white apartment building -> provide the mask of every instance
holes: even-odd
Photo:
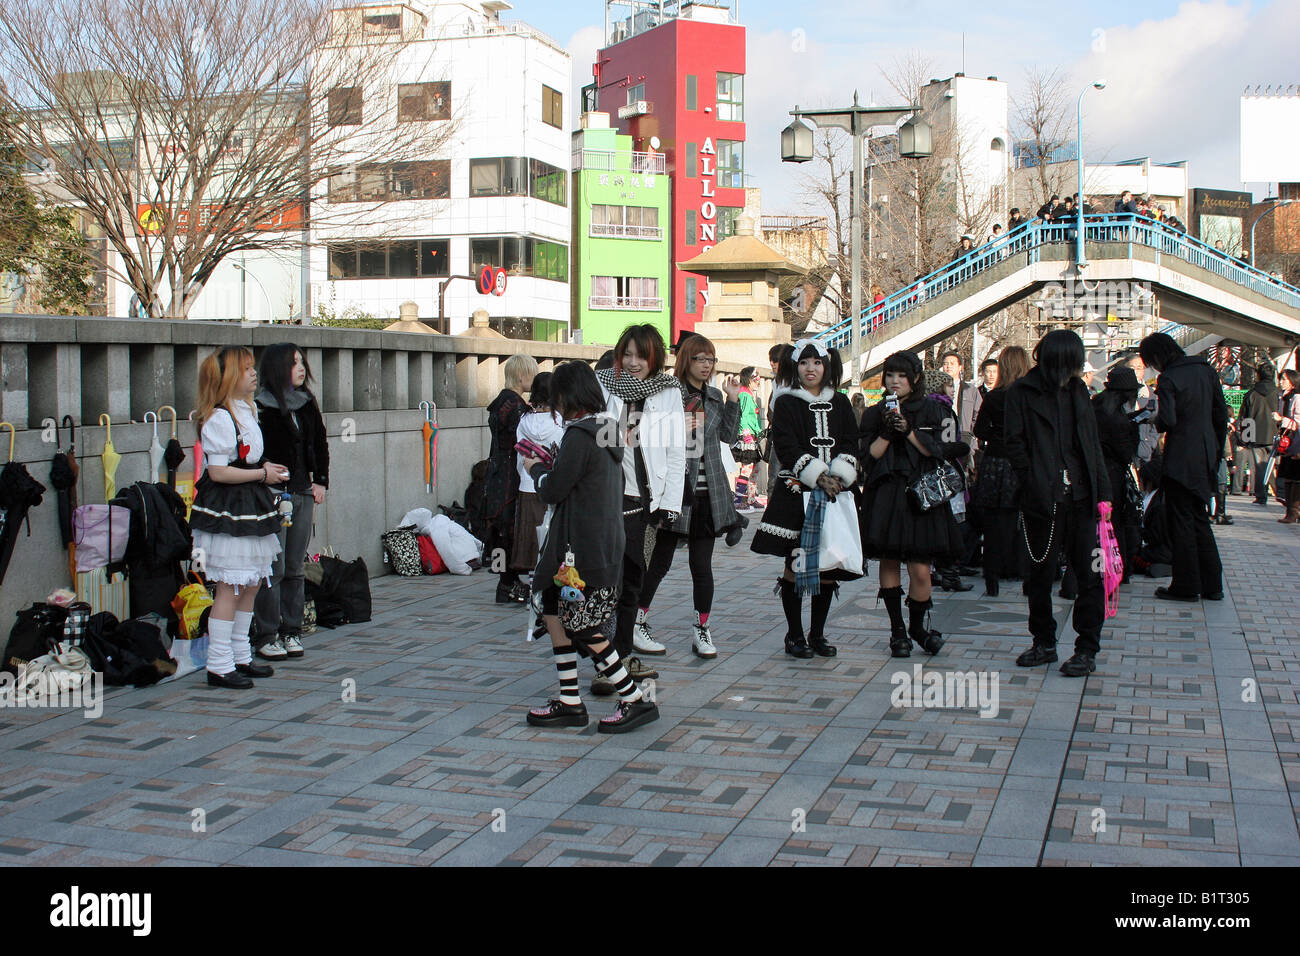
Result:
[[[362,17],[368,31],[402,45],[383,90],[341,90],[331,101],[330,123],[343,137],[365,117],[366,135],[373,135],[373,118],[386,116],[394,137],[410,131],[406,124],[454,123],[454,135],[433,155],[412,157],[395,164],[367,163],[345,171],[320,188],[314,207],[308,269],[312,309],[339,315],[350,309],[396,319],[402,302],[416,301],[425,320],[438,316],[440,282],[449,276],[476,276],[485,264],[506,269],[509,283],[503,296],[479,294],[473,281],[453,280],[445,293],[445,332],[465,331],[476,308],[488,310],[492,327],[514,338],[558,340],[567,332],[570,312],[568,270],[571,229],[568,172],[570,146],[565,98],[570,87],[571,59],[559,43],[525,23],[499,19],[508,2],[432,2],[409,0],[404,3],[361,3],[336,15]]]
[[[1144,196],[1186,222],[1189,217],[1189,170],[1187,162],[1158,163],[1147,157],[1117,162],[1092,162],[1085,153],[1084,178],[1084,193],[1098,214],[1112,213],[1116,201],[1126,190],[1136,197]],[[1072,195],[1078,191],[1077,145],[1072,143],[1061,150],[1058,161],[1048,163],[1047,183],[1060,196]],[[1025,215],[1032,217],[1041,202],[1038,198],[1039,172],[1022,157],[1013,174],[1015,201]]]

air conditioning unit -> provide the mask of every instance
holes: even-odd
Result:
[[[632,117],[646,115],[651,112],[651,104],[643,100],[637,100],[618,109],[618,119],[627,119]]]

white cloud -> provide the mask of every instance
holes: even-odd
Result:
[[[603,45],[603,27],[597,26],[582,27],[572,35],[564,47],[572,58],[572,82],[570,92],[570,108],[569,113],[572,129],[578,129],[582,107],[581,102],[581,89],[594,81],[590,70],[595,62],[597,50]]]

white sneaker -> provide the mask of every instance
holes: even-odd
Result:
[[[640,653],[653,656],[666,654],[666,646],[653,640],[650,635],[650,631],[644,610],[638,609],[636,621],[633,628],[633,641],[635,650]]]
[[[257,655],[267,660],[282,660],[286,658],[288,654],[279,637],[268,642],[257,649]]]
[[[717,652],[712,640],[708,624],[699,624],[697,616],[697,623],[693,626],[694,634],[692,647],[695,654],[703,659],[711,659],[716,658]]]
[[[304,648],[298,635],[289,635],[282,638],[282,645],[287,656],[291,658],[300,658],[304,656]]]

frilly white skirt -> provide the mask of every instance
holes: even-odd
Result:
[[[235,537],[193,529],[192,538],[195,557],[202,560],[201,572],[207,580],[243,587],[269,580],[274,559],[282,549],[277,535]]]

